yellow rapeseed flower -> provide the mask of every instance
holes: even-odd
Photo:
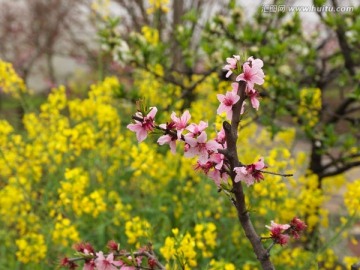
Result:
[[[33,262],[38,263],[45,258],[47,250],[47,246],[45,244],[45,239],[43,235],[41,234],[31,232],[24,235],[15,242],[18,250],[16,253],[16,256],[19,261],[26,264],[26,263]]]
[[[164,12],[162,13],[167,13],[169,10],[167,6],[169,4],[169,0],[149,0],[149,4],[150,6],[147,10],[147,14],[150,14],[148,15],[155,13],[157,11]]]
[[[0,59],[0,88],[4,93],[8,94],[17,99],[21,98],[22,95],[29,92],[23,80],[18,76],[13,67],[11,63],[5,62]]]
[[[350,215],[354,215],[356,213],[358,216],[360,212],[360,199],[359,195],[360,189],[360,179],[357,180],[349,184],[348,183],[346,187],[347,189],[344,195],[344,202],[347,209]]]

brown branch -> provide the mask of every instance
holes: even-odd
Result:
[[[330,176],[334,176],[342,173],[354,167],[359,166],[360,166],[360,161],[356,161],[348,163],[334,171],[326,173],[322,173],[318,176],[321,178],[329,177]]]
[[[354,118],[348,117],[344,117],[344,120],[348,121],[350,123],[355,126],[359,126],[360,120],[360,118]]]
[[[217,69],[217,67],[213,67],[212,69],[202,74],[203,76],[203,77],[196,81],[190,86],[186,88],[186,89],[182,94],[180,98],[183,98],[191,92],[201,83]]]
[[[133,253],[127,252],[120,252],[122,251],[113,253],[115,257],[127,257],[131,256],[138,257],[144,256],[150,259],[152,259],[158,268],[158,269],[162,270],[166,270],[165,266],[162,265],[154,254],[152,254],[152,252],[147,251],[131,252]],[[89,259],[95,259],[97,256],[86,255],[86,257],[79,257],[69,258],[68,260],[72,262],[74,262]],[[138,266],[136,269],[150,269],[150,268]]]
[[[237,210],[238,218],[245,233],[251,244],[256,255],[264,270],[271,270],[275,269],[271,262],[269,253],[262,245],[260,236],[256,232],[254,227],[250,219],[249,213],[246,207],[245,200],[245,196],[241,182],[235,182],[235,177],[236,175],[233,170],[234,168],[242,165],[238,158],[237,147],[238,129],[241,118],[240,114],[243,103],[246,98],[245,92],[246,86],[246,82],[239,82],[239,87],[238,92],[240,99],[233,107],[233,114],[231,124],[225,121],[223,127],[226,135],[226,139],[228,150],[226,154],[229,160],[230,166],[230,175],[233,185],[232,191],[235,197],[235,201],[234,203]]]
[[[354,102],[356,101],[355,98],[351,97],[348,97],[341,103],[334,113],[334,114],[331,118],[327,120],[325,124],[327,125],[332,123],[336,123],[339,119],[340,120],[342,115],[346,112],[348,107]]]
[[[358,111],[360,111],[360,105],[359,107],[355,107],[348,110],[343,114],[348,114]]]
[[[258,170],[259,172],[267,174],[275,175],[285,177],[291,177],[294,175],[292,174],[285,174],[273,172],[261,170]]]
[[[360,157],[360,153],[358,154],[354,154],[344,157],[340,157],[337,159],[335,159],[335,158],[331,156],[331,157],[327,154],[330,158],[332,157],[332,161],[322,167],[324,170],[328,169],[333,166],[336,166],[336,163],[342,163],[342,165],[345,160],[347,160],[352,159]]]
[[[355,68],[353,60],[351,56],[351,49],[346,39],[345,31],[342,24],[338,24],[336,28],[336,33],[340,48],[344,58],[345,66],[345,67],[351,76],[354,77],[355,75]],[[332,3],[335,8],[339,7],[336,0],[332,0]]]

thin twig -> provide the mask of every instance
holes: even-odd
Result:
[[[285,177],[291,177],[294,175],[292,174],[285,174],[272,172],[268,171],[258,170],[259,172],[268,174],[280,176]]]

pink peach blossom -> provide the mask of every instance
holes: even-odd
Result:
[[[228,70],[228,71],[225,76],[226,78],[230,77],[230,76],[237,67],[237,62],[240,61],[240,56],[238,55],[233,55],[233,57],[231,58],[226,58],[226,60],[228,64],[223,67],[224,70]]]
[[[191,133],[186,134],[185,137],[186,137],[186,135],[189,137],[189,136],[194,137],[199,136],[208,126],[209,125],[205,122],[203,121],[199,121],[201,122],[197,125],[193,123],[188,126],[187,126],[186,130],[187,130]]]
[[[269,229],[271,234],[271,239],[272,237],[276,244],[277,243],[281,245],[286,245],[289,239],[290,238],[288,234],[284,233],[287,230],[291,227],[289,224],[278,224],[273,221],[271,221],[271,225],[270,226],[266,225],[265,227]]]
[[[266,167],[264,163],[263,158],[260,158],[258,161],[253,164],[243,166],[239,167],[235,167],[234,170],[236,174],[234,181],[237,182],[242,181],[246,183],[249,186],[255,183],[256,182],[258,182],[264,178],[263,175],[260,170],[261,170]]]
[[[174,123],[175,127],[177,131],[177,134],[178,140],[181,140],[181,135],[183,131],[188,125],[188,121],[190,120],[191,116],[188,110],[186,110],[182,115],[182,116],[178,118],[174,111],[171,115],[171,118]]]
[[[222,128],[217,134],[217,136],[215,140],[220,144],[225,146],[223,147],[226,148],[226,135],[224,129]]]
[[[258,99],[259,93],[254,89],[249,89],[247,92],[248,97],[250,98],[250,102],[251,102],[253,108],[257,110],[259,109],[260,103]]]
[[[207,141],[207,135],[203,130],[198,137],[194,138],[190,136],[185,136],[185,141],[189,146],[185,151],[184,153],[185,157],[190,157],[199,156],[199,163],[204,164],[208,161],[209,157],[209,151],[218,151],[216,150],[220,148],[220,146],[217,142],[213,140]]]
[[[219,170],[215,169],[208,172],[207,176],[212,179],[217,186],[220,187],[221,183],[226,183],[227,180],[229,176],[228,174]]]
[[[144,118],[141,112],[137,112],[135,115],[136,117],[144,119],[142,121],[138,120],[134,120],[136,124],[130,124],[126,127],[137,134],[136,135],[138,142],[142,142],[147,136],[155,127],[155,121],[154,123],[155,116],[157,112],[157,108],[156,107],[152,107],[149,113]]]
[[[248,86],[253,89],[255,83],[260,85],[264,83],[264,73],[262,69],[263,65],[263,61],[259,59],[253,59],[253,57],[250,57],[243,65],[243,73],[237,76],[236,81],[243,81],[247,82]]]
[[[304,231],[307,227],[307,225],[303,221],[296,217],[294,217],[290,223],[291,228],[290,233],[295,239],[299,239],[300,237],[300,233]]]
[[[232,107],[239,101],[240,97],[237,93],[238,89],[238,85],[237,83],[233,83],[232,86],[233,86],[233,90],[231,92],[227,92],[226,95],[221,94],[217,94],[217,99],[221,102],[217,110],[217,113],[220,114],[224,112],[226,112],[227,116],[227,119],[231,120],[232,116]]]
[[[207,162],[202,164],[199,160],[195,166],[195,170],[202,170],[207,176],[213,180],[218,187],[219,187],[222,182],[226,182],[229,176],[228,175],[224,170],[223,168],[224,164],[224,158],[225,158],[223,154],[212,152],[214,153],[211,153],[209,158]]]

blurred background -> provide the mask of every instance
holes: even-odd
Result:
[[[310,228],[304,240],[284,249],[277,249],[274,256],[279,269],[349,269],[350,265],[360,260],[360,225],[359,221],[360,161],[360,2],[356,0],[343,1],[331,0],[284,1],[186,0],[0,0],[0,71],[1,163],[0,184],[1,220],[0,239],[6,244],[1,248],[0,269],[54,269],[60,254],[71,254],[71,243],[82,240],[93,241],[100,246],[115,237],[132,247],[138,247],[150,239],[164,260],[172,267],[173,257],[161,249],[174,228],[179,228],[184,238],[188,231],[194,239],[196,256],[183,257],[193,269],[259,269],[249,246],[240,239],[243,234],[224,195],[220,201],[215,186],[208,187],[209,180],[192,171],[192,163],[169,155],[164,147],[158,147],[152,137],[147,145],[139,145],[126,129],[139,99],[146,100],[147,105],[159,107],[159,121],[166,122],[171,111],[191,110],[194,122],[206,119],[211,123],[211,134],[217,134],[225,117],[214,115],[218,104],[215,93],[225,93],[234,78],[225,78],[223,68],[227,56],[240,55],[243,62],[250,56],[264,60],[265,84],[258,88],[262,101],[259,111],[247,110],[238,144],[245,163],[251,164],[257,157],[254,149],[259,149],[273,171],[288,171],[296,174],[293,180],[286,180],[269,176],[262,187],[247,190],[254,213],[259,231],[273,219],[283,222],[295,215],[305,219]],[[196,235],[195,227],[212,228],[212,221],[217,229],[216,244],[207,243],[204,235]],[[195,193],[216,201],[212,207],[200,198],[192,200]],[[141,206],[145,200],[154,203],[146,210]],[[148,228],[156,225],[158,230],[147,234]],[[76,189],[82,190],[78,195],[71,194]],[[90,230],[86,224],[98,224]],[[193,213],[184,214],[188,209],[195,209]],[[239,250],[247,255],[239,258]],[[157,164],[154,160],[168,160]],[[40,224],[46,219],[46,227]],[[37,256],[35,250],[43,250]]]

